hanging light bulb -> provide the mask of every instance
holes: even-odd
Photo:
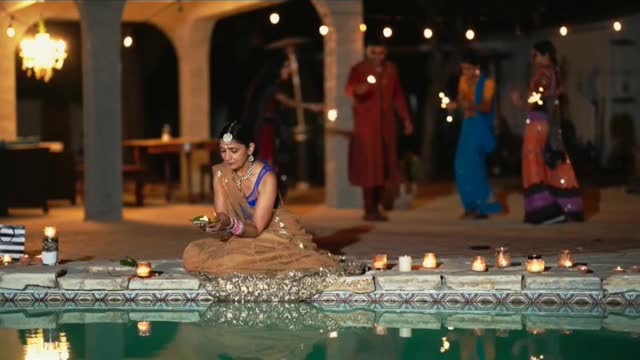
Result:
[[[319,27],[319,33],[323,36],[327,35],[329,32],[329,27],[325,25],[323,25]]]
[[[433,31],[429,28],[425,28],[423,32],[424,37],[427,39],[428,39],[432,38],[433,34]]]
[[[388,38],[392,36],[393,32],[391,28],[389,27],[385,27],[383,30],[383,36],[386,38]]]
[[[560,35],[562,36],[566,36],[568,33],[568,28],[565,26],[561,26],[559,30]]]
[[[10,20],[9,26],[7,27],[6,31],[6,35],[10,38],[14,38],[16,34],[16,30],[15,29],[12,25],[13,19],[13,15]]]
[[[359,28],[361,32],[366,32],[367,28],[367,25],[363,23],[359,25]]]
[[[617,32],[621,31],[622,30],[622,26],[621,22],[617,21],[616,20],[613,24],[613,29]]]
[[[128,48],[132,46],[133,42],[133,38],[129,35],[128,35],[123,39],[123,43],[124,47]]]
[[[275,25],[276,24],[278,24],[280,20],[280,18],[279,14],[274,12],[275,13],[271,13],[269,17],[270,22]]]
[[[475,34],[474,30],[470,29],[468,29],[465,34],[466,39],[471,40],[473,40],[475,38]]]

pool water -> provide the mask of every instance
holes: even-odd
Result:
[[[14,321],[10,329],[0,316],[0,359],[27,359],[31,360],[68,359],[177,359],[181,360],[202,359],[439,359],[499,360],[518,359],[526,360],[581,359],[640,359],[640,333],[604,330],[566,330],[571,324],[564,323],[565,330],[528,329],[524,326],[516,330],[471,328],[467,329],[439,326],[429,329],[384,327],[379,325],[367,326],[349,326],[334,320],[336,314],[305,310],[303,315],[290,307],[278,313],[277,306],[262,314],[261,309],[241,310],[247,308],[241,307],[230,311],[210,311],[198,314],[200,321],[192,322],[193,314],[183,320],[171,313],[172,321],[139,321],[80,323],[62,323],[52,328],[29,328],[33,321],[24,321],[24,327]],[[145,309],[134,316],[130,313],[126,319],[144,319]],[[411,323],[411,314],[402,314],[404,321]],[[67,317],[65,313],[54,313],[58,320]],[[160,318],[157,311],[151,317]],[[632,318],[632,323],[640,319]]]

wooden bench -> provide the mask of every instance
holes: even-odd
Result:
[[[135,196],[135,202],[136,206],[144,206],[144,188],[146,176],[146,171],[144,167],[133,164],[123,164],[122,171],[124,179],[129,179],[133,180],[135,184],[135,188],[134,192]],[[78,175],[78,180],[79,178],[84,185],[84,165],[79,165],[75,168]],[[82,184],[81,189],[84,189]]]

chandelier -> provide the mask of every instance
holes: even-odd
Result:
[[[26,71],[29,76],[34,75],[36,79],[48,82],[53,74],[53,70],[60,70],[67,56],[66,45],[65,40],[52,39],[49,33],[47,33],[43,21],[39,21],[39,32],[33,37],[23,39],[20,44],[20,56],[22,59],[22,69]]]

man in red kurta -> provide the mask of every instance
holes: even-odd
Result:
[[[402,91],[396,66],[386,60],[386,47],[376,44],[367,46],[365,60],[353,66],[350,72],[345,93],[353,99],[354,126],[350,145],[349,164],[349,179],[353,185],[363,187],[365,220],[372,221],[386,221],[387,219],[379,210],[385,184],[399,182],[400,176],[397,161],[396,112],[403,122],[405,135],[411,135],[413,128],[403,91]]]

